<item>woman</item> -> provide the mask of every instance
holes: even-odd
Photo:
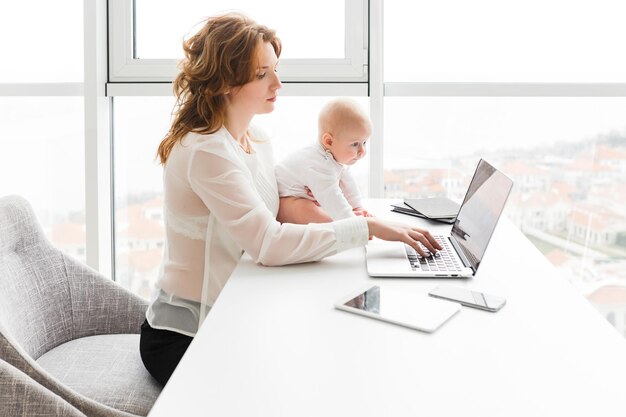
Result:
[[[177,110],[170,130],[159,146],[158,154],[164,167],[164,208],[166,228],[166,247],[156,295],[149,307],[142,328],[140,348],[142,359],[149,372],[162,384],[166,383],[232,272],[244,251],[262,265],[279,265],[315,261],[349,248],[366,245],[370,237],[407,242],[421,253],[417,241],[421,242],[430,250],[441,249],[427,231],[387,222],[371,217],[358,217],[325,224],[296,225],[276,222],[279,203],[270,142],[263,132],[250,125],[253,116],[273,111],[278,91],[282,85],[276,72],[282,45],[274,32],[242,15],[233,13],[209,18],[201,30],[184,43],[185,58],[181,65],[181,72],[173,82],[177,98]]]

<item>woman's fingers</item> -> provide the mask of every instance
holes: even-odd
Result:
[[[428,257],[435,254],[438,250],[442,249],[441,247],[432,235],[427,231],[419,229],[412,229],[408,234],[410,241],[409,243],[421,256]],[[420,243],[429,251],[427,252],[423,250],[419,243]]]
[[[400,241],[405,243],[412,247],[422,256],[427,257],[442,249],[440,245],[432,235],[426,229],[414,228],[404,224],[394,222],[390,222],[372,217],[366,217],[370,236],[374,236],[383,240],[394,241]]]
[[[442,247],[437,241],[431,234],[428,230],[420,229],[414,229],[421,233],[431,244],[435,249],[439,250],[443,249]]]
[[[417,253],[423,257],[430,257],[431,255],[422,249],[422,247],[418,242],[418,241],[414,239],[407,235],[407,239],[403,241],[405,243],[412,247]]]
[[[408,233],[408,241],[407,243],[417,251],[420,255],[424,257],[428,257],[435,253],[435,249],[425,237],[421,234],[417,232],[412,231]],[[423,249],[426,248],[426,251]]]

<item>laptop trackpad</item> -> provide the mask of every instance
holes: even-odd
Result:
[[[406,259],[406,251],[403,243],[397,242],[392,242],[377,240],[371,242],[367,245],[366,249],[368,253],[368,258],[377,258],[400,259]]]
[[[407,258],[404,243],[398,242],[391,242],[375,240],[366,245],[367,272],[371,276],[404,276],[414,274]]]

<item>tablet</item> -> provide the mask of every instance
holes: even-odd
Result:
[[[356,292],[345,297],[335,304],[335,308],[345,311],[430,333],[435,331],[461,309],[461,305],[457,303],[434,298],[408,291],[404,291],[378,286],[373,286],[364,290]]]

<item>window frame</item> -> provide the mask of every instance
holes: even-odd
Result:
[[[281,79],[285,82],[367,82],[368,45],[367,26],[368,15],[367,0],[345,0],[345,58],[341,59],[281,59]],[[110,83],[125,82],[171,82],[178,72],[176,59],[139,59],[134,57],[134,29],[133,24],[134,0],[111,0],[108,5],[109,21],[109,79]]]

